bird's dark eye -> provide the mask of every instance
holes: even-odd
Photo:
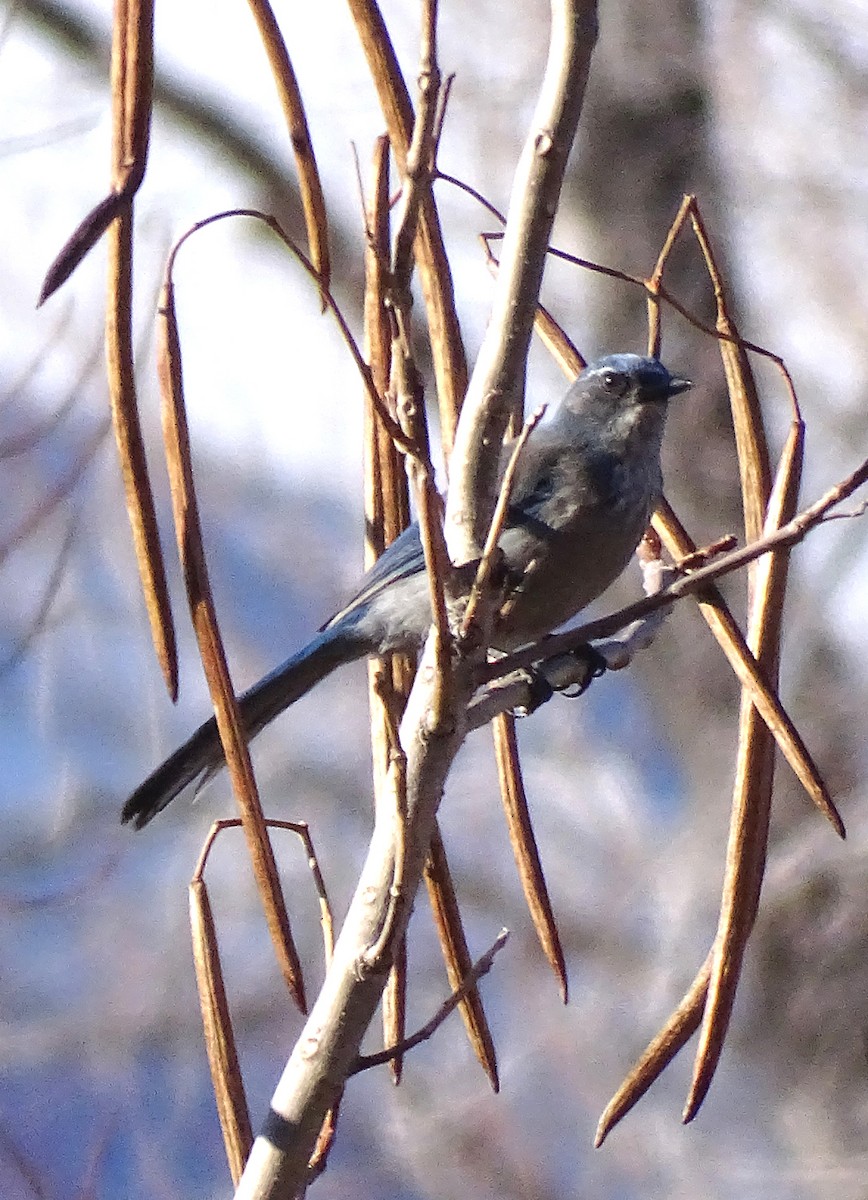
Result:
[[[612,395],[621,395],[627,387],[627,378],[623,373],[613,370],[606,370],[602,376],[602,380],[605,387]]]

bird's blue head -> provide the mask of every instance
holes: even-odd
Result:
[[[580,396],[603,403],[618,405],[618,401],[638,403],[667,400],[691,387],[691,381],[672,374],[658,359],[627,353],[607,355],[587,365],[569,390],[576,393],[577,402]]]
[[[668,400],[692,386],[689,380],[673,374],[656,358],[627,353],[604,356],[589,364],[574,381],[561,401],[547,416],[549,429],[565,424],[571,429],[577,420],[582,437],[598,436],[615,444],[647,441],[648,446],[659,446],[664,427]]]

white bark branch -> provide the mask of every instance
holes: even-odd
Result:
[[[499,450],[510,414],[522,416],[526,363],[546,257],[568,157],[574,141],[597,33],[597,8],[595,0],[551,0],[552,20],[548,60],[535,115],[515,174],[490,319],[469,385],[450,462],[450,485],[446,517],[446,536],[452,562],[458,564],[479,558],[496,501]]]
[[[421,878],[436,814],[448,772],[467,731],[467,709],[473,689],[473,664],[458,661],[447,696],[441,696],[435,719],[434,699],[440,689],[430,637],[401,726],[401,743],[406,756],[407,812],[401,829],[397,803],[379,803],[368,855],[321,991],[274,1094],[268,1119],[256,1140],[237,1191],[237,1200],[290,1200],[303,1190],[310,1155],[325,1114],[347,1079],[386,982],[390,954],[370,964],[368,950],[382,939],[390,951],[403,934]],[[496,286],[491,322],[459,429],[459,448],[452,460],[452,527],[456,535],[449,552],[461,562],[476,556],[466,550],[484,539],[496,498],[498,450],[513,401],[521,396],[524,367],[548,242],[567,159],[579,117],[596,31],[596,7],[593,0],[551,0],[552,30],[548,65],[530,136],[519,166],[507,225],[503,265]],[[400,895],[393,894],[398,846],[403,854]]]

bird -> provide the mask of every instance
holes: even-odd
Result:
[[[618,352],[586,365],[559,401],[548,406],[520,450],[499,545],[506,565],[506,594],[494,621],[491,645],[504,653],[533,643],[572,618],[605,591],[625,569],[641,539],[662,492],[660,456],[669,399],[693,386],[690,380],[671,373],[657,358]],[[238,697],[242,723],[250,739],[336,668],[362,658],[418,649],[433,621],[419,526],[414,522],[396,538],[363,577],[352,599],[299,651]],[[213,716],[143,781],[125,803],[120,819],[140,830],[192,782],[210,777],[225,761]],[[502,450],[502,473],[512,453],[509,441]]]

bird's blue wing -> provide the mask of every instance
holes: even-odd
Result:
[[[418,524],[414,522],[397,537],[364,575],[358,591],[342,609],[331,618],[323,628],[328,628],[368,603],[394,583],[424,571],[425,563]]]

